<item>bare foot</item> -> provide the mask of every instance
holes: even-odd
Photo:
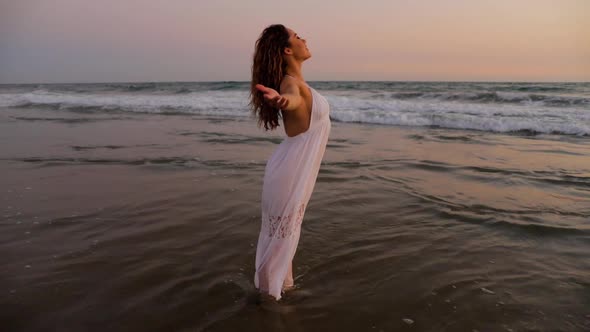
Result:
[[[282,290],[282,293],[285,293],[292,290],[296,289],[296,286],[295,285],[291,285],[289,286],[284,286]]]

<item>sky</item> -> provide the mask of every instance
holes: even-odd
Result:
[[[157,82],[170,81],[249,81],[255,41],[266,26],[280,22],[306,38],[312,57],[304,63],[303,74],[306,80],[451,81],[590,81],[590,0],[355,0],[302,0],[286,2],[259,0],[100,0],[0,0],[0,84],[23,83]]]

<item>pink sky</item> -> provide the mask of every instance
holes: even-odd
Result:
[[[0,83],[179,81],[249,80],[251,60],[254,42],[264,27],[273,23],[284,23],[306,38],[313,55],[303,68],[307,80],[380,80],[469,81],[590,81],[590,0],[517,0],[473,1],[461,0],[427,1],[392,0],[386,1],[306,1],[283,3],[274,1],[116,0],[91,1],[79,0],[0,0]]]

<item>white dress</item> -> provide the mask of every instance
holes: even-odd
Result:
[[[293,286],[292,261],[296,251],[300,235],[301,227],[307,204],[310,198],[315,185],[331,128],[331,124],[329,116],[330,109],[327,100],[310,86],[312,101],[312,107],[310,125],[307,131],[293,137],[286,137],[270,157],[266,165],[263,184],[261,207],[262,221],[257,247],[255,264],[256,270],[254,279],[255,287],[262,292],[267,293],[280,300],[282,288]]]

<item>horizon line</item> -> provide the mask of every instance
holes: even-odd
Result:
[[[437,80],[306,80],[309,82],[395,82],[434,83],[590,83],[590,80],[584,81],[565,80],[559,81],[538,81],[516,80]],[[114,81],[92,82],[45,82],[23,83],[0,83],[0,86],[5,85],[35,85],[52,84],[56,85],[63,84],[124,84],[138,84],[161,83],[248,83],[251,81],[235,80],[209,80],[205,81]]]

